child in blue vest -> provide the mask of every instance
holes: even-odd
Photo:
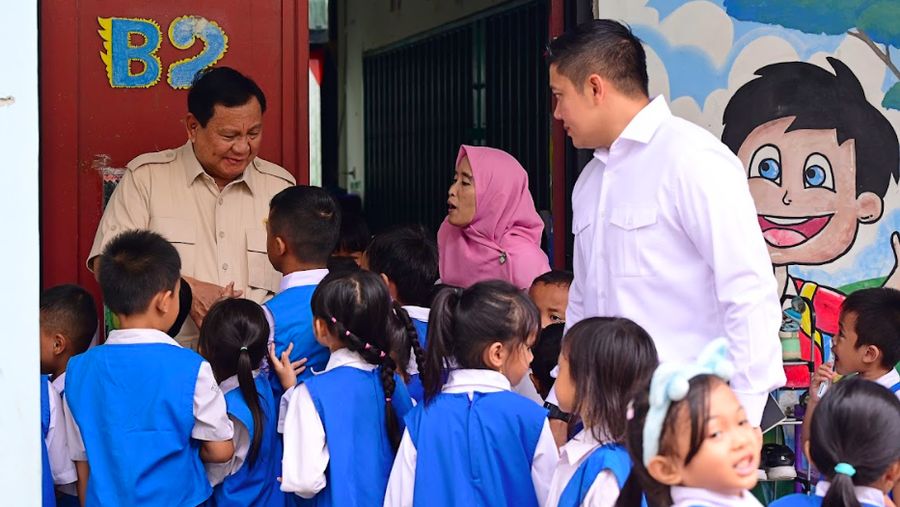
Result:
[[[333,198],[322,188],[309,186],[294,186],[283,190],[272,198],[267,223],[267,253],[272,266],[284,275],[281,281],[279,293],[263,306],[270,325],[270,341],[280,362],[282,357],[289,358],[296,373],[296,381],[304,380],[325,367],[329,357],[329,351],[317,342],[313,332],[313,321],[310,306],[312,295],[320,281],[328,274],[327,261],[337,243],[341,219],[339,210]],[[283,392],[277,375],[270,369],[269,378],[277,401]]]
[[[75,465],[69,457],[62,406],[62,397],[65,386],[66,368],[71,357],[86,351],[95,335],[98,325],[97,309],[93,297],[84,289],[76,285],[59,285],[43,291],[40,297],[40,358],[41,374],[49,376],[51,387],[48,393],[49,431],[45,439],[48,453],[49,467],[44,469],[44,477],[57,486],[57,505],[66,506],[78,506]]]
[[[153,232],[136,230],[122,233],[109,242],[98,259],[97,275],[106,305],[118,318],[120,328],[109,333],[105,343],[68,360],[64,398],[69,452],[78,470],[79,494],[86,505],[196,506],[206,501],[213,492],[202,462],[227,462],[233,455],[233,426],[227,416],[225,400],[215,381],[210,365],[197,353],[182,347],[164,332],[171,328],[179,313],[180,259],[177,251],[168,241]]]
[[[558,376],[555,384],[560,410],[580,415],[584,428],[560,449],[559,463],[553,476],[547,506],[574,507],[581,506],[612,507],[630,474],[632,466],[628,452],[624,446],[627,421],[623,416],[630,401],[638,390],[647,388],[651,374],[658,364],[657,353],[653,341],[643,328],[628,319],[620,318],[596,317],[580,321],[566,334],[560,354]]]
[[[407,428],[391,474],[385,506],[489,505],[530,506],[543,505],[547,497],[549,481],[559,456],[548,425],[546,409],[510,390],[526,375],[539,322],[538,312],[533,303],[519,290],[506,281],[479,282],[466,290],[445,288],[438,293],[432,306],[425,366],[422,376],[426,402],[418,405],[406,418]]]
[[[886,495],[900,478],[900,401],[885,388],[860,378],[844,380],[834,386],[822,400],[810,423],[811,429],[808,452],[811,461],[826,479],[818,482],[815,496],[797,494],[788,496],[772,502],[771,507],[861,507],[884,507]]]
[[[241,299],[227,299],[213,305],[203,322],[199,338],[199,351],[209,362],[226,402],[228,415],[234,426],[235,454],[229,462],[221,464],[207,464],[207,473],[214,488],[209,504],[218,507],[234,506],[283,507],[286,499],[276,480],[281,471],[281,440],[277,432],[278,409],[267,375],[259,369],[266,354],[269,328],[261,307],[252,301]]]
[[[697,507],[761,507],[750,491],[756,484],[762,441],[760,431],[749,422],[743,408],[727,382],[735,369],[728,359],[728,342],[724,338],[712,341],[699,355],[695,364],[663,363],[654,371],[649,391],[642,391],[637,394],[628,413],[627,445],[632,461],[632,473],[620,493],[616,505],[620,507],[631,507],[641,504],[641,493],[645,494],[647,503],[654,506]]]
[[[438,259],[438,251],[435,242],[427,235],[422,227],[403,226],[375,236],[366,250],[363,264],[371,271],[381,276],[387,286],[392,298],[400,307],[395,310],[398,318],[413,345],[411,356],[409,348],[397,347],[395,360],[400,364],[406,364],[409,374],[406,380],[409,393],[418,403],[422,402],[424,394],[416,359],[422,357],[422,352],[426,346],[427,331],[429,316],[429,301],[432,289],[439,276]]]
[[[295,379],[287,360],[272,363],[287,391],[282,399],[288,400],[283,423],[284,447],[282,491],[294,493],[318,506],[381,506],[393,459],[403,431],[402,418],[413,405],[401,378],[396,374],[390,348],[391,302],[386,288],[377,275],[360,270],[339,275],[331,274],[324,279],[313,294],[312,305],[316,338],[332,352],[324,371],[310,377],[295,387],[289,387]]]

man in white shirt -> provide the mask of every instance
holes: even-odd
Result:
[[[741,162],[719,140],[702,128],[672,115],[663,96],[649,99],[645,51],[629,28],[611,20],[593,20],[554,40],[548,47],[550,86],[556,101],[554,117],[562,122],[575,147],[596,150],[579,177],[573,193],[574,273],[566,316],[567,327],[591,316],[624,316],[638,322],[654,339],[661,361],[692,361],[708,341],[723,336],[729,338],[736,371],[731,384],[754,424],[760,423],[768,392],[785,384],[778,331],[782,320],[775,280]]]

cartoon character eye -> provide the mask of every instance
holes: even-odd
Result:
[[[762,146],[756,150],[751,158],[748,173],[748,178],[761,178],[766,179],[780,185],[782,173],[781,166],[780,153],[777,147],[770,144]]]
[[[834,183],[832,167],[829,161],[824,155],[817,153],[813,153],[808,157],[804,166],[803,179],[804,177],[804,188],[825,188],[834,191]]]

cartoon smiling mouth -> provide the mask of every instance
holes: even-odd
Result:
[[[832,218],[833,214],[822,216],[793,218],[758,215],[758,222],[762,230],[766,242],[775,247],[787,248],[797,246],[807,241],[822,231]]]

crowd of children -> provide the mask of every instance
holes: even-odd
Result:
[[[552,271],[537,278],[527,293],[503,281],[484,281],[462,289],[439,284],[437,247],[421,227],[400,227],[376,236],[361,247],[359,239],[341,241],[341,209],[323,189],[299,186],[286,189],[272,199],[268,221],[268,258],[283,275],[279,293],[262,306],[244,299],[224,299],[211,307],[202,324],[198,352],[182,348],[168,334],[182,315],[179,254],[162,236],[142,230],[123,232],[106,246],[95,268],[107,308],[118,318],[103,345],[90,346],[97,332],[97,310],[89,293],[76,286],[53,287],[42,294],[40,311],[45,505],[156,505],[281,506],[285,505],[388,506],[426,505],[593,506],[736,506],[760,504],[749,492],[756,484],[762,441],[727,382],[737,366],[729,363],[726,343],[714,340],[694,364],[660,363],[653,337],[632,321],[614,316],[586,318],[562,335],[571,273]],[[808,455],[823,477],[814,496],[788,496],[775,505],[884,506],[900,476],[900,378],[893,366],[900,358],[900,291],[870,288],[850,295],[842,311],[840,334],[834,339],[834,363],[822,366],[814,379],[808,419]],[[560,410],[571,416],[569,440],[558,449],[544,407],[513,390],[530,379],[542,399],[554,384]],[[343,229],[359,236],[359,224]]]

